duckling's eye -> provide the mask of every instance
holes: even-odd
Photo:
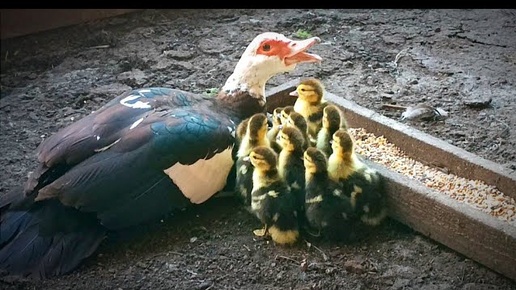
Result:
[[[270,44],[264,44],[262,47],[263,51],[270,51],[271,47]]]

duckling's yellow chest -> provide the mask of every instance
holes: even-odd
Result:
[[[308,102],[297,100],[294,106],[294,111],[298,112],[304,117],[307,122],[309,134],[313,136],[311,137],[315,138],[318,131],[322,124],[322,109],[320,105],[313,105]]]
[[[282,150],[279,155],[278,158],[278,169],[279,175],[283,178],[285,178],[285,172],[287,168],[288,165],[289,167],[288,161],[289,163],[289,158],[291,154],[291,152],[287,150]]]
[[[328,160],[328,173],[330,178],[335,181],[339,181],[341,179],[346,179],[357,170],[357,163],[353,156],[346,158],[340,157],[335,154],[331,154]]]

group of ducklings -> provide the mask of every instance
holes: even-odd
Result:
[[[299,240],[301,232],[332,239],[349,240],[355,227],[362,225],[377,226],[386,216],[384,178],[373,169],[367,166],[354,151],[354,142],[348,131],[348,126],[345,117],[338,107],[324,100],[324,85],[316,78],[305,78],[290,95],[297,97],[294,105],[275,109],[272,114],[272,125],[270,129],[267,114],[258,113],[240,123],[237,129],[236,192],[250,211],[260,220],[264,227],[253,232],[258,236],[269,236],[277,244],[285,245],[292,244]]]

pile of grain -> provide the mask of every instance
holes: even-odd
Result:
[[[516,226],[516,201],[512,198],[505,195],[495,187],[487,184],[479,180],[471,180],[447,173],[414,160],[405,155],[401,150],[382,136],[376,136],[362,128],[350,128],[349,131],[356,141],[355,150],[356,152],[372,161],[383,165],[410,178],[417,180],[429,187],[449,196],[457,200],[468,204],[480,210]]]

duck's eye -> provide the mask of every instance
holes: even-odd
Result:
[[[270,44],[264,44],[262,47],[263,51],[270,51],[271,47]]]

